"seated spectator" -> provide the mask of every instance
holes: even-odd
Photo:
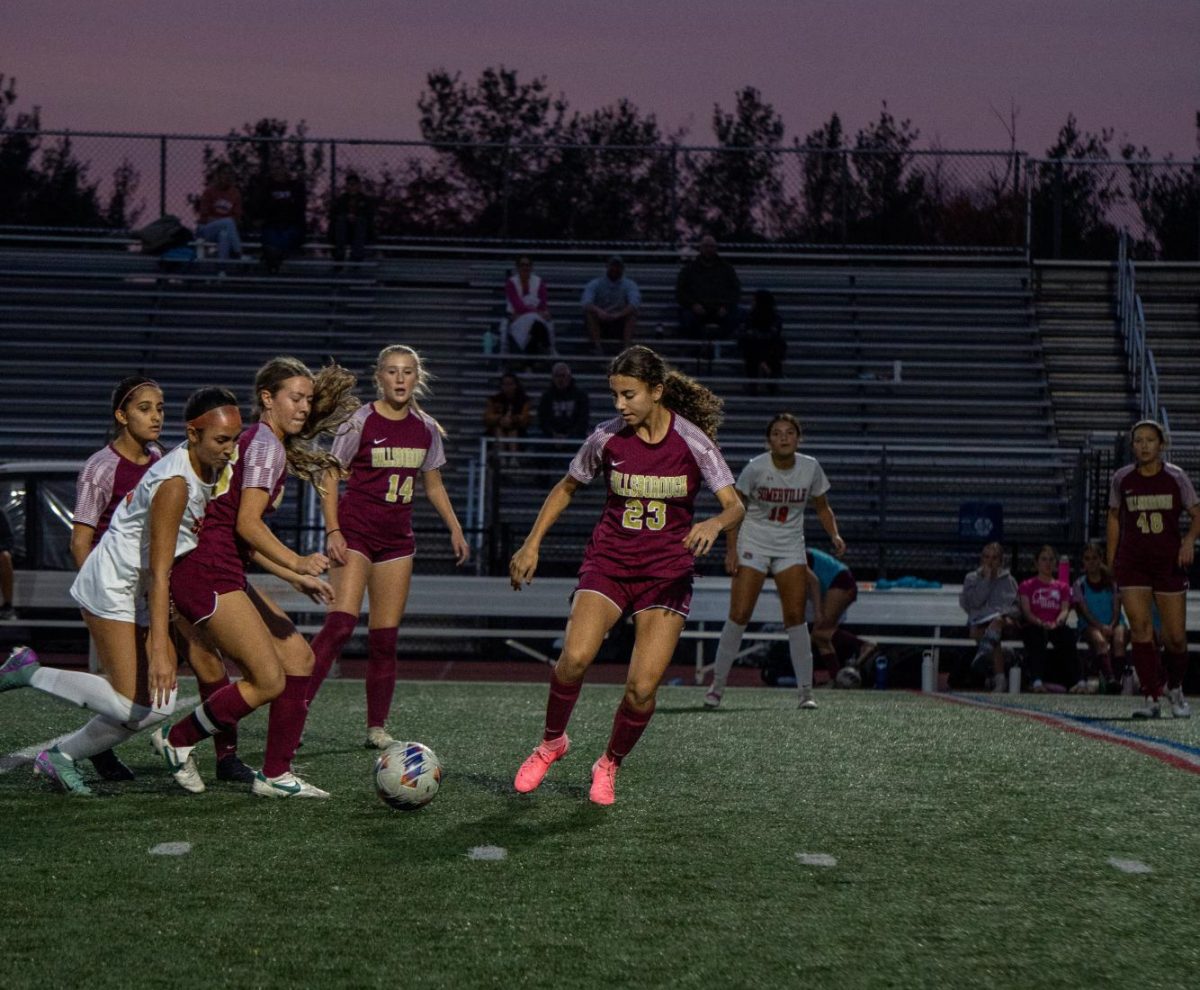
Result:
[[[583,291],[581,301],[587,330],[595,354],[603,354],[602,340],[605,336],[621,340],[623,349],[631,346],[636,328],[638,311],[641,304],[640,290],[635,282],[624,275],[624,265],[622,257],[614,255],[608,261],[605,275],[589,281]]]
[[[271,160],[269,175],[261,187],[258,199],[258,214],[262,224],[263,264],[272,275],[279,271],[285,258],[300,248],[304,243],[306,219],[306,193],[303,181],[291,177],[282,159],[275,157]]]
[[[1005,634],[1017,630],[1020,612],[1018,585],[1004,563],[1004,549],[999,543],[993,542],[981,548],[979,568],[965,575],[959,599],[960,606],[966,612],[969,632],[978,645],[972,664],[972,670],[986,679],[994,692],[1003,692],[1007,685],[1006,667],[1002,644]]]
[[[372,198],[367,195],[357,174],[350,171],[346,176],[343,192],[335,198],[331,212],[329,228],[335,262],[340,263],[345,260],[348,247],[350,260],[354,262],[363,262],[366,256],[366,245],[370,236],[374,205]]]
[[[198,225],[196,231],[197,236],[207,242],[216,244],[218,260],[223,261],[240,256],[242,251],[239,229],[243,216],[243,204],[241,194],[236,185],[233,170],[228,164],[221,164],[216,169],[211,182],[205,188],[197,204]]]
[[[1083,690],[1087,686],[1080,687],[1081,671],[1076,649],[1076,636],[1065,624],[1071,605],[1071,590],[1069,585],[1057,578],[1058,553],[1052,546],[1041,547],[1037,557],[1037,574],[1018,585],[1022,621],[1021,632],[1025,648],[1026,661],[1030,666],[1031,691],[1040,692],[1048,691],[1047,684],[1060,684],[1075,690]]]
[[[741,291],[740,280],[733,266],[718,255],[716,240],[709,234],[700,240],[698,256],[684,264],[677,279],[676,292],[681,332],[686,336],[709,339],[708,327],[715,326],[720,337],[731,338],[738,324],[738,307]]]
[[[777,309],[774,294],[767,289],[759,289],[754,294],[752,306],[738,333],[738,344],[742,354],[746,378],[755,379],[764,376],[777,381],[782,375],[782,368],[787,348],[780,316]],[[758,387],[753,382],[748,385],[747,391],[754,395]],[[771,393],[775,393],[778,387],[773,380],[770,386]]]
[[[544,437],[559,439],[581,439],[586,437],[590,423],[589,396],[575,383],[569,365],[561,361],[554,364],[551,370],[551,383],[540,398],[538,408],[538,426]]]
[[[1089,646],[1088,694],[1100,690],[1101,679],[1108,684],[1115,684],[1117,678],[1126,676],[1126,645],[1128,641],[1128,630],[1122,615],[1119,591],[1105,563],[1104,551],[1099,544],[1092,542],[1085,547],[1082,556],[1083,572],[1072,586],[1072,604],[1077,616],[1077,635]]]
[[[0,620],[13,619],[17,617],[13,603],[14,587],[14,572],[12,554],[15,545],[14,536],[5,511],[0,507],[0,598]]]
[[[485,434],[505,440],[497,445],[501,463],[510,468],[517,466],[515,455],[520,446],[513,440],[525,436],[531,420],[531,406],[529,398],[516,375],[510,372],[506,372],[500,377],[500,390],[487,399],[483,415]]]
[[[547,285],[533,270],[533,264],[529,256],[520,256],[516,263],[516,272],[505,281],[505,294],[508,319],[501,337],[501,353],[550,354],[557,355],[553,324],[547,300]]]

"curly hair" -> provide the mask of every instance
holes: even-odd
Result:
[[[620,375],[635,378],[653,387],[661,384],[663,388],[662,404],[694,424],[716,443],[718,429],[723,419],[723,401],[700,382],[672,368],[653,349],[640,345],[634,345],[620,353],[611,363],[608,370],[608,376]]]
[[[304,377],[313,382],[313,396],[309,413],[303,428],[296,434],[283,439],[290,472],[313,485],[323,495],[322,479],[328,470],[341,471],[341,465],[332,454],[317,447],[314,442],[320,437],[332,435],[362,404],[353,393],[358,380],[350,371],[335,363],[324,366],[314,375],[302,361],[293,357],[283,356],[271,359],[256,373],[254,389],[254,410],[260,418],[265,411],[262,401],[263,392],[273,396],[279,392],[284,382],[293,377]]]
[[[386,346],[379,352],[373,370],[375,377],[377,395],[382,396],[383,390],[379,382],[378,376],[387,358],[395,353],[412,359],[416,368],[416,383],[410,403],[412,408],[422,413],[432,420],[435,427],[441,436],[446,437],[446,432],[437,420],[425,413],[419,401],[431,393],[428,383],[435,377],[426,370],[420,354],[414,349],[406,345],[394,344]]]

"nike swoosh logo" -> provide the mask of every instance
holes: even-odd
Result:
[[[275,790],[289,794],[298,794],[302,789],[302,785],[298,782],[294,782],[290,784],[276,783],[271,783],[270,786]]]
[[[381,438],[383,439],[379,439],[373,440],[373,444],[376,445],[382,444],[382,443],[386,442],[386,438]]]
[[[623,463],[623,460],[619,461],[612,461],[610,462],[610,466],[614,467],[618,466]]]

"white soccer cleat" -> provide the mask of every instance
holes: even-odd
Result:
[[[1183,689],[1182,686],[1169,690],[1167,695],[1172,715],[1177,718],[1189,718],[1191,714],[1190,706],[1183,694]]]
[[[251,788],[253,795],[271,798],[295,798],[328,799],[331,795],[327,792],[308,783],[289,771],[272,778],[265,777],[262,772],[258,770]]]
[[[708,691],[704,696],[703,703],[706,708],[715,709],[719,707],[722,701],[723,693],[713,688]]]
[[[1161,705],[1159,699],[1146,698],[1146,704],[1144,707],[1135,709],[1132,713],[1133,719],[1157,719],[1161,717]]]
[[[191,793],[203,793],[205,786],[192,755],[193,746],[174,747],[164,733],[160,752],[168,769],[177,783],[184,789]]]
[[[816,700],[813,698],[812,687],[801,687],[799,690],[799,700],[798,707],[801,709],[816,709],[818,706]]]
[[[364,748],[384,750],[395,743],[395,739],[388,733],[386,729],[380,726],[372,726],[367,729],[366,737],[364,743]]]

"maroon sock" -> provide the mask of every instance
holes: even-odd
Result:
[[[840,662],[837,654],[834,650],[830,652],[823,652],[820,654],[821,660],[829,674],[830,678],[835,679],[840,669]]]
[[[218,761],[228,756],[236,755],[238,742],[238,732],[235,724],[228,728],[224,728],[213,735],[213,740],[216,757]],[[210,683],[198,681],[198,688],[202,701],[206,701],[218,691],[231,683],[228,673],[224,673],[221,679]]]
[[[1188,656],[1185,650],[1184,652],[1165,652],[1163,656],[1167,674],[1167,686],[1171,689],[1181,687],[1187,671],[1188,661]]]
[[[624,697],[614,717],[613,727],[606,751],[607,756],[619,764],[627,756],[643,733],[654,713],[654,705],[644,713],[636,712]]]
[[[253,711],[254,707],[247,703],[236,683],[231,683],[217,691],[191,714],[174,725],[167,738],[172,746],[179,747],[193,746],[202,740],[222,730],[232,729],[238,721]]]
[[[1134,642],[1131,647],[1132,659],[1140,682],[1143,695],[1149,698],[1158,699],[1162,693],[1162,662],[1156,645],[1152,642]]]
[[[272,778],[288,772],[304,729],[308,708],[309,676],[299,676],[285,675],[285,686],[283,692],[270,703],[266,748],[262,772],[265,777]]]
[[[310,678],[308,700],[311,702],[351,636],[357,623],[357,616],[342,611],[331,611],[327,615],[324,625],[312,641],[311,646],[315,658],[314,667]]]
[[[391,707],[397,675],[396,649],[398,636],[397,627],[369,629],[368,640],[368,659],[366,677],[367,727],[385,725]]]
[[[548,741],[556,739],[563,735],[581,691],[583,681],[572,684],[561,681],[552,669],[546,712],[544,739]]]

